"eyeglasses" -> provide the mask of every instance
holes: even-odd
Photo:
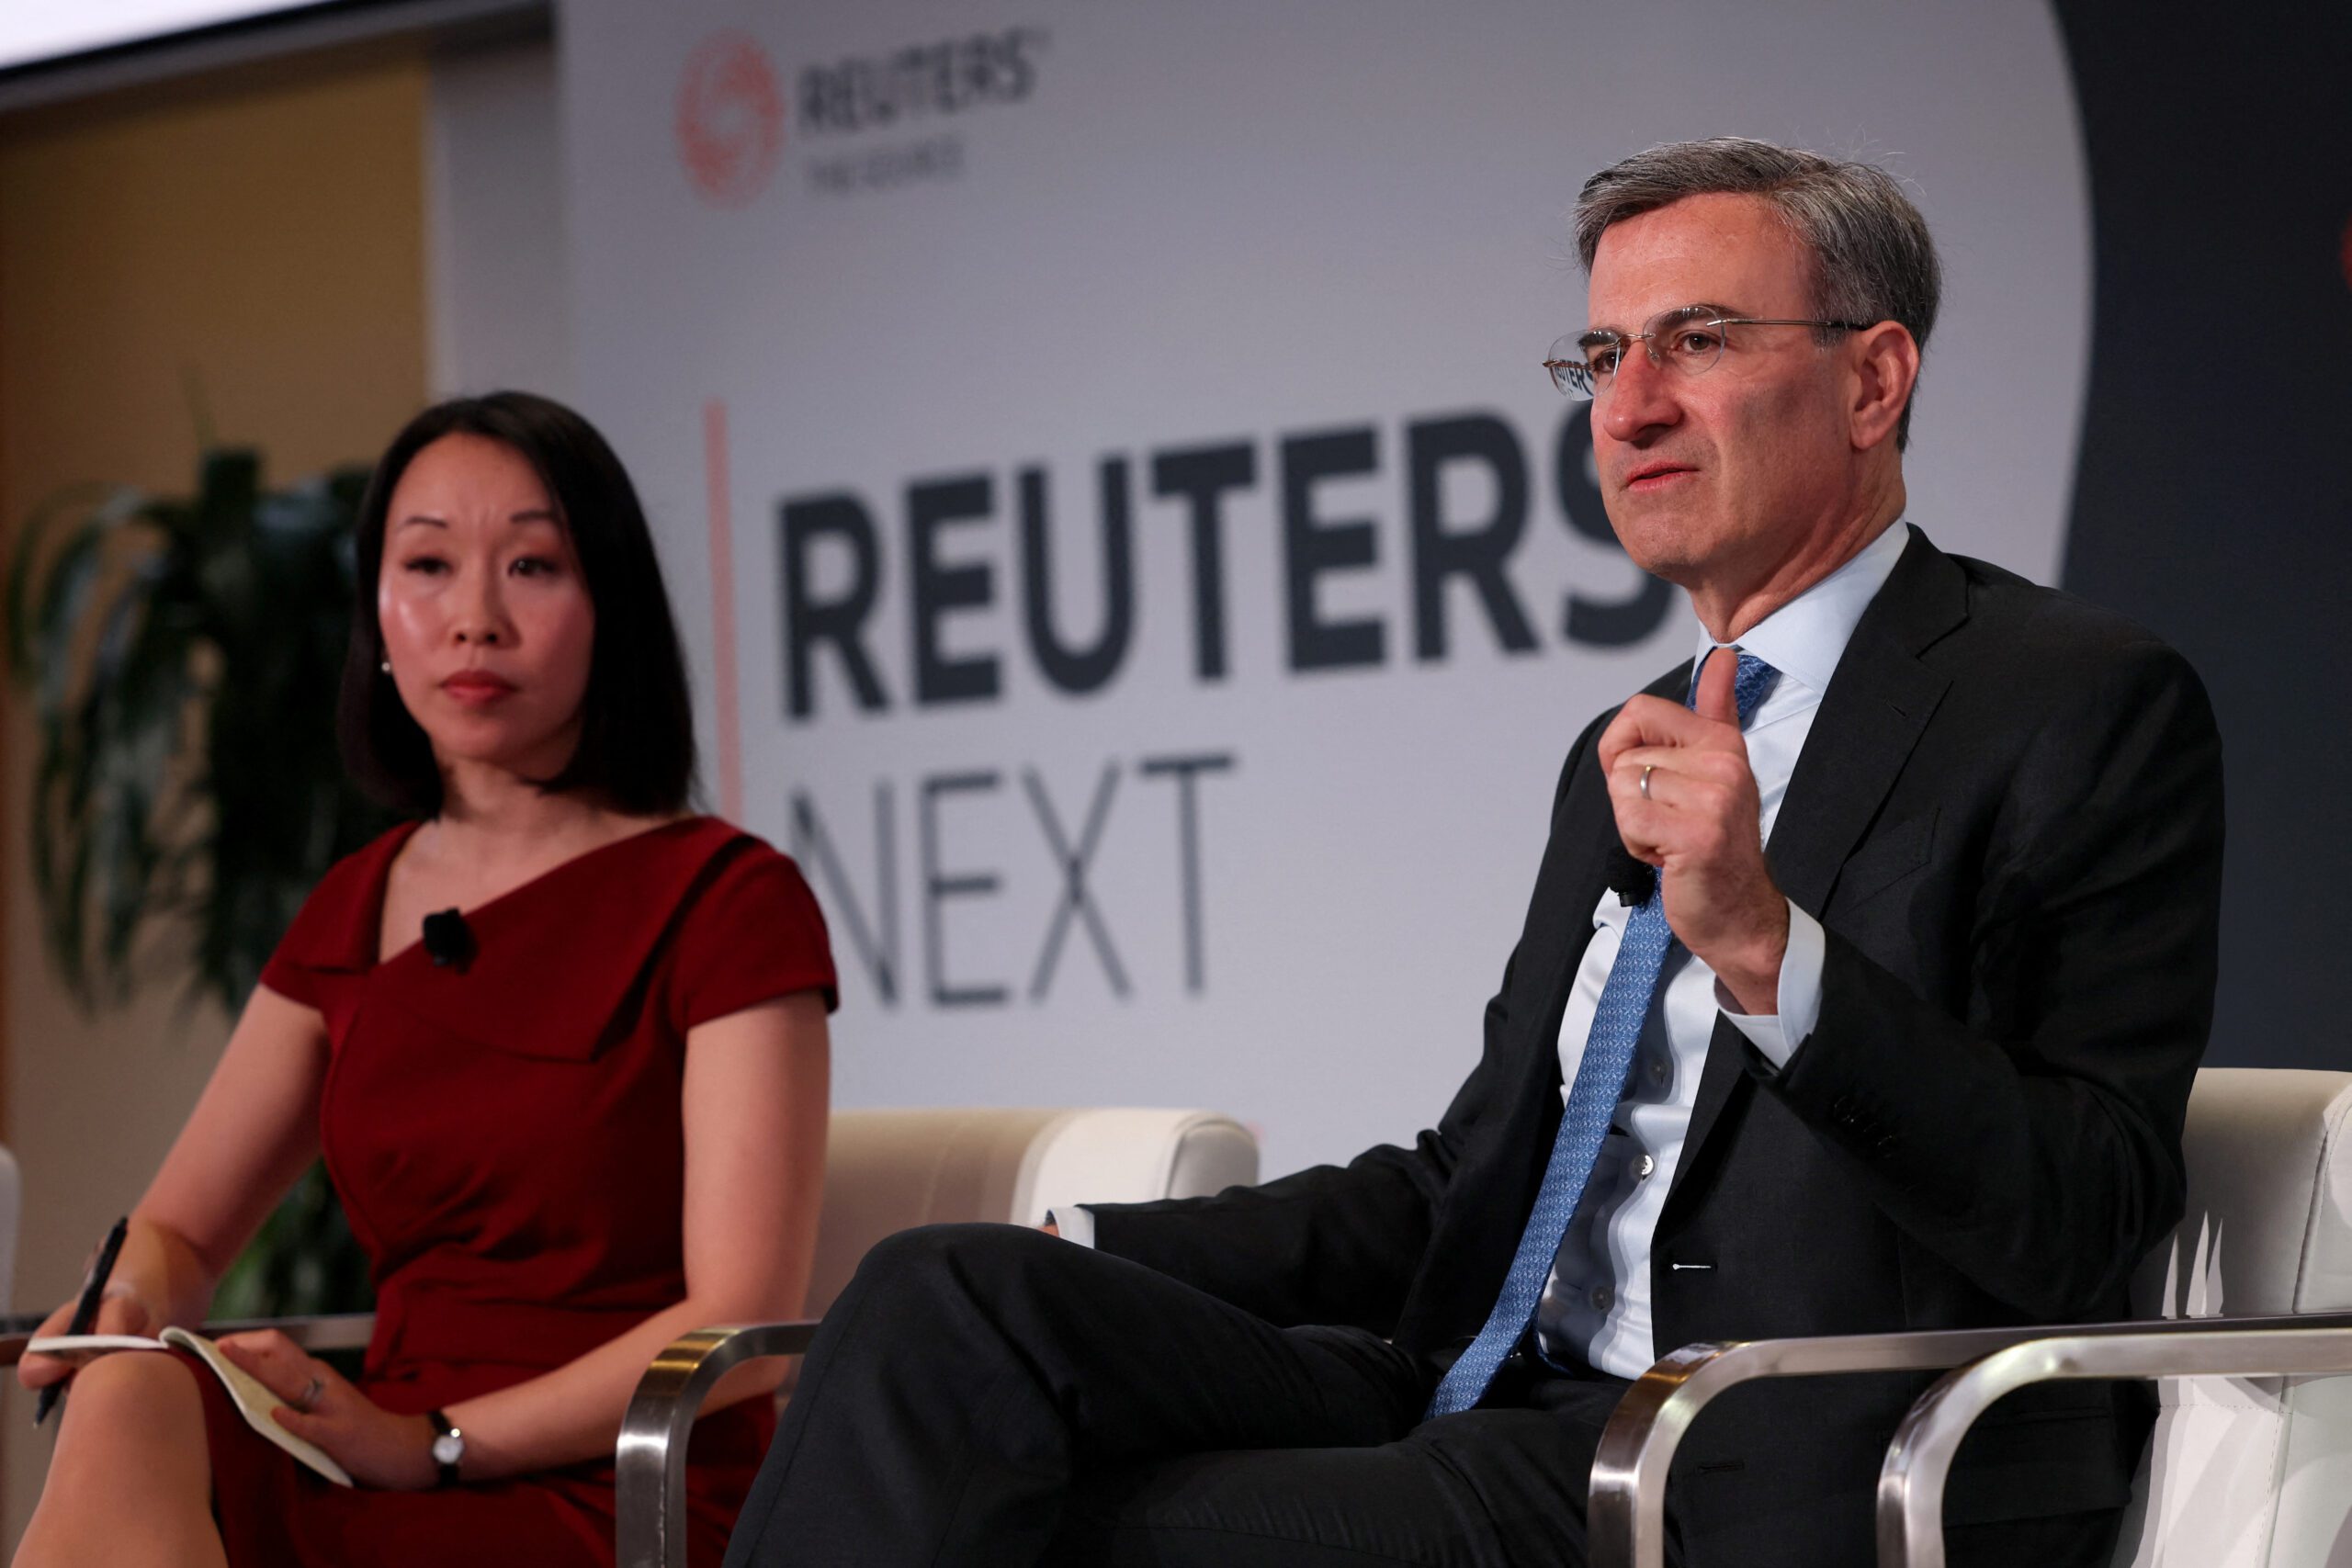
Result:
[[[1662,311],[1649,320],[1641,333],[1627,334],[1601,329],[1555,340],[1544,364],[1556,388],[1565,395],[1592,400],[1608,391],[1628,346],[1642,343],[1652,365],[1685,376],[1702,375],[1720,362],[1732,327],[1799,326],[1841,331],[1865,330],[1867,323],[1819,320],[1748,318],[1725,315],[1718,306],[1695,304]]]

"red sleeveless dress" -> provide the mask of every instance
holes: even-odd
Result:
[[[265,986],[324,1015],[333,1049],[320,1107],[324,1158],[357,1237],[372,1261],[379,1309],[361,1387],[387,1410],[416,1414],[509,1386],[566,1363],[682,1298],[683,1133],[679,1108],[688,1030],[792,991],[820,989],[833,1003],[834,976],[820,909],[793,862],[758,840],[707,817],[668,824],[582,855],[466,915],[476,952],[463,966],[435,966],[418,944],[377,963],[387,870],[414,825],[397,829],[334,867],[305,905],[262,976]],[[614,1561],[613,1467],[608,1460],[421,1494],[339,1488],[317,1477],[247,1428],[210,1375],[202,1374],[217,1516],[234,1568],[606,1565]],[[692,1559],[715,1564],[772,1433],[769,1402],[752,1400],[711,1416],[695,1428],[687,1483]]]

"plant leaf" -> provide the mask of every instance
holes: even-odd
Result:
[[[85,1008],[129,992],[144,936],[159,919],[192,918],[196,949],[186,999],[204,994],[237,1010],[302,900],[331,863],[390,825],[342,776],[333,719],[356,577],[350,536],[368,472],[350,466],[275,493],[262,491],[257,456],[207,446],[188,499],[90,486],[51,500],[28,522],[6,582],[10,669],[33,688],[37,741],[30,805],[31,864],[46,937],[62,978]],[[236,1266],[224,1302],[249,1287],[254,1312],[317,1311],[366,1305],[368,1272],[322,1170],[312,1169]]]
[[[28,673],[35,645],[33,636],[32,585],[35,564],[42,558],[44,540],[51,529],[68,511],[86,509],[85,517],[96,515],[101,503],[113,497],[136,494],[118,487],[92,482],[64,488],[37,506],[21,530],[9,570],[6,596],[6,649],[10,669],[21,676]]]

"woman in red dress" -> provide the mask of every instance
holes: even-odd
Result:
[[[797,1314],[809,1272],[822,1171],[832,973],[821,916],[791,861],[723,822],[684,814],[695,754],[683,662],[641,508],[616,457],[579,415],[537,397],[505,392],[428,409],[386,452],[364,504],[357,543],[362,592],[342,700],[345,752],[365,782],[421,816],[331,870],[286,935],[191,1117],[134,1213],[96,1330],[133,1335],[201,1322],[212,1286],[297,1174],[322,1152],[374,1270],[379,1305],[361,1379],[352,1383],[273,1332],[224,1339],[230,1355],[285,1402],[274,1418],[336,1460],[358,1484],[338,1488],[252,1432],[200,1363],[178,1354],[114,1353],[82,1367],[28,1357],[18,1374],[31,1387],[74,1376],[43,1495],[16,1560],[22,1564],[610,1564],[613,1554],[612,1450],[629,1392],[660,1347],[688,1327]],[[722,1410],[696,1428],[688,1502],[693,1556],[714,1562],[768,1438],[770,1374],[721,1385]]]

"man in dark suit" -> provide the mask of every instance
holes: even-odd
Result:
[[[1905,522],[1900,452],[1939,280],[1925,223],[1884,173],[1752,141],[1654,148],[1592,178],[1577,209],[1592,325],[1553,350],[1562,389],[1592,398],[1595,460],[1614,527],[1634,560],[1687,589],[1707,635],[1696,656],[1588,728],[1568,753],[1525,927],[1487,1015],[1484,1054],[1448,1111],[1417,1143],[1208,1199],[1059,1214],[1063,1238],[1007,1226],[931,1227],[882,1243],[829,1314],[730,1551],[729,1563],[1581,1563],[1586,1480],[1599,1430],[1632,1374],[1686,1341],[2120,1317],[2132,1265],[2181,1210],[2180,1122],[2211,1016],[2222,834],[2218,736],[2197,679],[2171,649],[2112,615],[1936,547]],[[1879,1453],[1922,1379],[1873,1377],[1753,1384],[1721,1401],[1684,1442],[1668,1495],[1675,1553],[1693,1567],[1867,1563]],[[2137,1389],[2055,1383],[2008,1401],[1964,1447],[1949,1497],[1952,1562],[2103,1564],[2149,1418]]]

